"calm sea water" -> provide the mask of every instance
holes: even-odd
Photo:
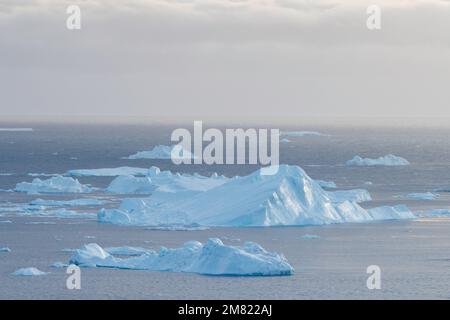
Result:
[[[187,232],[152,231],[143,229],[100,225],[93,221],[44,218],[57,224],[41,225],[28,224],[41,218],[7,216],[0,220],[12,220],[11,224],[0,224],[0,247],[7,246],[13,250],[10,254],[0,256],[0,298],[268,298],[447,298],[450,281],[450,221],[443,219],[419,221],[295,228],[224,228]],[[301,166],[313,178],[333,181],[341,188],[367,188],[374,200],[363,205],[367,207],[405,203],[414,210],[450,207],[450,195],[442,192],[436,201],[413,201],[395,198],[410,192],[427,192],[450,184],[450,128],[359,128],[315,126],[290,126],[285,130],[313,130],[325,133],[331,136],[290,137],[291,143],[280,144],[281,162]],[[174,171],[208,174],[216,172],[230,176],[248,174],[257,168],[250,166],[208,166],[204,165],[176,166],[165,160],[125,160],[121,158],[142,150],[148,150],[157,144],[170,144],[170,134],[175,127],[168,125],[63,125],[2,123],[0,127],[33,127],[33,132],[0,132],[0,189],[11,189],[19,182],[33,180],[29,173],[62,173],[71,169],[126,166],[149,167],[153,165]],[[245,240],[256,241],[271,250],[284,253],[296,270],[295,276],[278,278],[234,278],[118,270],[83,269],[84,289],[76,293],[66,290],[64,270],[53,270],[48,266],[56,261],[67,261],[70,255],[61,251],[65,248],[74,248],[93,241],[105,246],[128,245],[156,247],[160,245],[177,246],[188,240],[203,240],[212,236],[219,236],[229,243],[238,244]],[[347,167],[342,164],[354,156],[378,157],[390,153],[409,159],[412,165],[403,167]],[[386,271],[383,290],[374,292],[365,288],[365,267],[370,264],[378,264]],[[9,275],[18,267],[35,266],[52,273],[47,277],[20,278]],[[36,197],[21,194],[0,192],[0,203],[30,201]],[[81,182],[100,187],[106,186],[113,178],[80,178]],[[305,240],[300,237],[307,233],[319,234],[321,239]]]

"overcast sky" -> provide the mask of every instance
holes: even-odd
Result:
[[[51,0],[0,0],[0,115],[24,116],[35,115],[131,115],[135,116],[217,118],[228,116],[240,118],[265,117],[295,118],[313,116],[450,116],[450,0],[409,1],[405,0],[346,0],[97,0],[73,1]],[[82,30],[66,30],[66,6],[78,3],[82,11]],[[368,4],[378,4],[382,10],[381,31],[369,31],[366,26]]]

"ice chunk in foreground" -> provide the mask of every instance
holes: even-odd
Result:
[[[229,178],[223,176],[213,175],[210,177],[202,176],[198,174],[185,174],[173,173],[169,171],[160,171],[160,169],[156,167],[151,167],[147,172],[147,177],[121,176],[114,179],[108,187],[107,191],[112,193],[123,194],[149,194],[155,191],[166,192],[195,191],[205,191],[223,184],[229,180]]]
[[[27,268],[21,268],[12,273],[14,274],[12,275],[19,276],[40,276],[48,274],[47,272],[40,271],[40,270],[34,267],[29,267]]]
[[[171,249],[162,247],[159,252],[153,251],[147,251],[137,256],[126,259],[115,257],[96,244],[91,243],[76,251],[75,255],[71,258],[69,263],[73,263],[82,267],[100,267],[156,271],[163,271],[197,273],[208,275],[251,276],[273,276],[290,275],[295,271],[283,255],[266,251],[256,243],[248,242],[241,246],[232,246],[224,245],[221,240],[213,238],[208,240],[205,244],[195,241],[186,242],[181,248]]]
[[[363,158],[357,155],[352,159],[347,161],[346,164],[348,166],[402,166],[411,164],[405,159],[391,154],[388,154],[388,155],[374,159],[368,158]]]
[[[36,177],[32,182],[21,182],[16,185],[15,191],[22,192],[27,192],[28,194],[51,193],[87,193],[93,191],[89,186],[81,184],[78,180],[70,177],[56,176],[46,180],[42,180]]]
[[[182,148],[178,145],[172,146],[160,145],[156,145],[152,150],[146,151],[141,151],[127,157],[124,159],[172,159],[172,157],[175,159],[193,159],[193,156],[191,152]]]
[[[79,177],[91,176],[104,177],[126,175],[134,175],[132,176],[141,175],[146,175],[148,169],[144,168],[128,167],[119,167],[115,168],[111,168],[91,169],[83,169],[71,170],[65,173],[66,175]]]
[[[368,211],[359,206],[356,202],[369,200],[370,196],[366,190],[347,190],[336,193],[324,190],[298,166],[281,165],[276,175],[262,175],[259,170],[248,176],[234,178],[223,184],[202,192],[193,193],[179,192],[171,194],[158,192],[145,199],[125,199],[118,209],[111,209],[101,210],[98,214],[98,221],[124,225],[135,225],[152,226],[176,224],[186,225],[194,223],[205,226],[265,226],[288,225],[317,225],[348,222],[360,222],[395,218],[400,217],[396,212],[387,208],[381,208],[374,216]],[[411,212],[410,219],[415,216]]]

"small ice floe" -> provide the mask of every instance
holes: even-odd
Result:
[[[210,227],[200,225],[195,223],[190,224],[186,225],[179,224],[165,225],[163,224],[155,226],[149,226],[144,229],[148,230],[169,231],[197,231],[208,230],[209,228]]]
[[[134,154],[124,158],[125,159],[170,159],[174,158],[179,159],[192,159],[194,158],[193,154],[189,151],[184,149],[178,145],[172,146],[160,145],[156,145],[152,150],[146,151],[140,151]]]
[[[330,181],[320,180],[316,180],[317,183],[323,188],[329,189],[333,189],[337,188],[337,187],[335,183],[336,182]]]
[[[280,136],[288,136],[295,137],[312,136],[329,136],[328,134],[324,134],[316,131],[281,131]]]
[[[32,132],[33,130],[33,128],[0,128],[0,132]]]
[[[401,157],[390,154],[375,159],[369,158],[363,158],[357,155],[352,159],[347,161],[346,164],[348,166],[400,166],[409,165],[410,163],[405,159]]]
[[[62,249],[62,252],[70,253],[78,251],[76,250],[78,249],[70,248],[66,248]]]
[[[57,222],[47,221],[34,221],[30,222],[26,222],[25,224],[36,225],[55,225],[56,223]]]
[[[116,168],[112,168],[90,169],[80,169],[67,171],[65,175],[79,177],[86,177],[90,176],[103,177],[111,177],[123,175],[141,176],[145,176],[149,170],[147,168],[127,167],[118,167]]]
[[[372,183],[374,182],[369,181],[365,181],[364,184],[365,185],[369,186],[374,184]]]
[[[15,191],[11,189],[1,189],[0,187],[0,192],[9,193],[11,193]]]
[[[97,206],[102,205],[108,202],[109,201],[96,199],[87,198],[85,199],[61,200],[50,200],[36,199],[30,202],[30,205],[37,206],[62,206],[66,207],[67,206]]]
[[[425,192],[427,193],[411,193],[406,195],[405,198],[412,200],[436,200],[439,196],[439,195],[429,192]]]
[[[34,177],[50,177],[57,176],[60,174],[56,174],[40,173],[29,173],[26,175]]]
[[[41,276],[46,275],[49,273],[41,271],[38,269],[34,267],[29,267],[27,268],[21,268],[12,273],[13,275],[18,276]]]
[[[7,247],[0,247],[0,253],[6,253],[11,252],[11,249]]]
[[[13,222],[10,220],[0,220],[0,224],[9,224]]]
[[[321,238],[320,236],[312,234],[306,234],[301,237],[304,239],[317,239]]]
[[[421,218],[442,217],[450,217],[450,209],[434,209],[430,210],[426,210],[414,212],[416,216]]]
[[[67,268],[69,265],[65,263],[61,262],[56,262],[51,265],[50,266],[50,267],[55,268]]]
[[[0,176],[11,176],[15,174],[12,173],[0,173]]]
[[[289,143],[292,141],[286,138],[284,138],[280,140],[280,143]]]
[[[94,239],[97,237],[95,236],[87,235],[85,236],[84,237],[84,238],[89,239]]]
[[[93,213],[84,212],[80,212],[72,210],[68,210],[63,208],[59,209],[48,210],[44,208],[43,209],[35,210],[30,210],[16,213],[21,216],[33,216],[44,217],[67,218],[76,218],[95,219],[96,215]]]
[[[267,251],[256,243],[247,242],[242,246],[232,246],[224,245],[220,239],[212,238],[204,244],[197,241],[186,242],[181,248],[171,249],[162,247],[159,252],[153,251],[148,251],[140,255],[129,258],[120,258],[110,254],[97,244],[91,243],[76,251],[75,255],[71,258],[69,263],[78,265],[82,267],[99,267],[140,270],[182,272],[195,273],[207,275],[252,276],[280,276],[293,274],[294,270],[283,255]]]
[[[369,192],[367,190],[363,189],[352,189],[348,190],[340,190],[331,192],[327,192],[331,200],[336,203],[348,201],[358,203],[367,201],[371,201],[372,199]]]
[[[444,187],[440,187],[434,190],[436,192],[450,192],[450,186],[442,186]]]
[[[89,186],[81,184],[78,180],[70,177],[56,176],[46,180],[42,180],[36,177],[32,182],[21,182],[16,185],[15,191],[20,192],[25,192],[29,194],[50,193],[88,193],[92,191],[92,190]]]

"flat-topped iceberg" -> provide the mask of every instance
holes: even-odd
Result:
[[[348,222],[359,222],[398,218],[396,212],[386,208],[377,210],[374,216],[371,210],[366,210],[359,206],[356,202],[369,200],[370,196],[366,190],[348,190],[336,192],[325,191],[298,166],[281,165],[276,175],[262,175],[259,170],[248,176],[234,178],[216,187],[194,193],[175,192],[171,194],[162,192],[156,192],[146,199],[125,199],[118,209],[102,209],[98,214],[98,220],[102,222],[126,225],[136,225],[151,226],[177,224],[187,225],[194,223],[205,226],[266,226],[289,225],[317,225]],[[411,212],[409,216],[403,214],[401,218],[415,218]]]
[[[152,150],[146,151],[140,151],[135,154],[129,156],[124,159],[170,159],[174,158],[179,159],[193,159],[193,156],[191,152],[182,148],[178,145],[172,146],[160,145],[156,145]]]
[[[147,168],[127,167],[118,167],[116,168],[111,168],[89,169],[79,169],[67,171],[66,175],[70,176],[83,177],[91,176],[104,177],[111,177],[123,175],[131,175],[135,176],[138,175],[145,176],[148,170]]]
[[[282,131],[280,134],[280,136],[288,136],[295,137],[312,136],[330,136],[316,131]]]
[[[401,157],[390,154],[375,159],[367,158],[363,158],[357,155],[352,159],[347,161],[346,164],[348,166],[403,166],[411,164],[405,159]]]
[[[50,193],[88,193],[92,191],[92,190],[89,186],[81,184],[78,180],[70,177],[64,177],[59,175],[46,180],[42,180],[36,177],[32,182],[22,182],[17,184],[14,191],[21,192],[25,192],[29,194]]]
[[[196,191],[205,191],[223,184],[227,182],[229,178],[215,174],[209,177],[198,175],[200,174],[185,174],[173,173],[169,171],[160,171],[160,169],[156,167],[151,167],[147,172],[146,177],[120,176],[113,180],[107,189],[108,192],[120,194],[149,194],[156,191],[161,192],[165,192]]]
[[[159,252],[148,250],[139,255],[128,258],[119,258],[109,253],[97,244],[91,243],[76,251],[69,263],[78,265],[82,267],[99,267],[140,270],[182,272],[195,273],[207,275],[252,276],[275,276],[290,275],[295,271],[283,255],[267,251],[258,244],[251,242],[247,242],[242,246],[234,246],[224,245],[221,240],[212,237],[204,244],[197,241],[186,242],[182,247],[173,249],[162,247]]]
[[[34,206],[63,207],[67,206],[71,207],[84,206],[98,206],[106,203],[107,201],[103,200],[86,198],[86,199],[61,200],[40,199],[36,199],[30,202],[30,205]]]
[[[46,275],[49,273],[41,271],[38,269],[34,267],[29,267],[27,268],[21,268],[12,273],[13,275],[18,276],[41,276]]]

